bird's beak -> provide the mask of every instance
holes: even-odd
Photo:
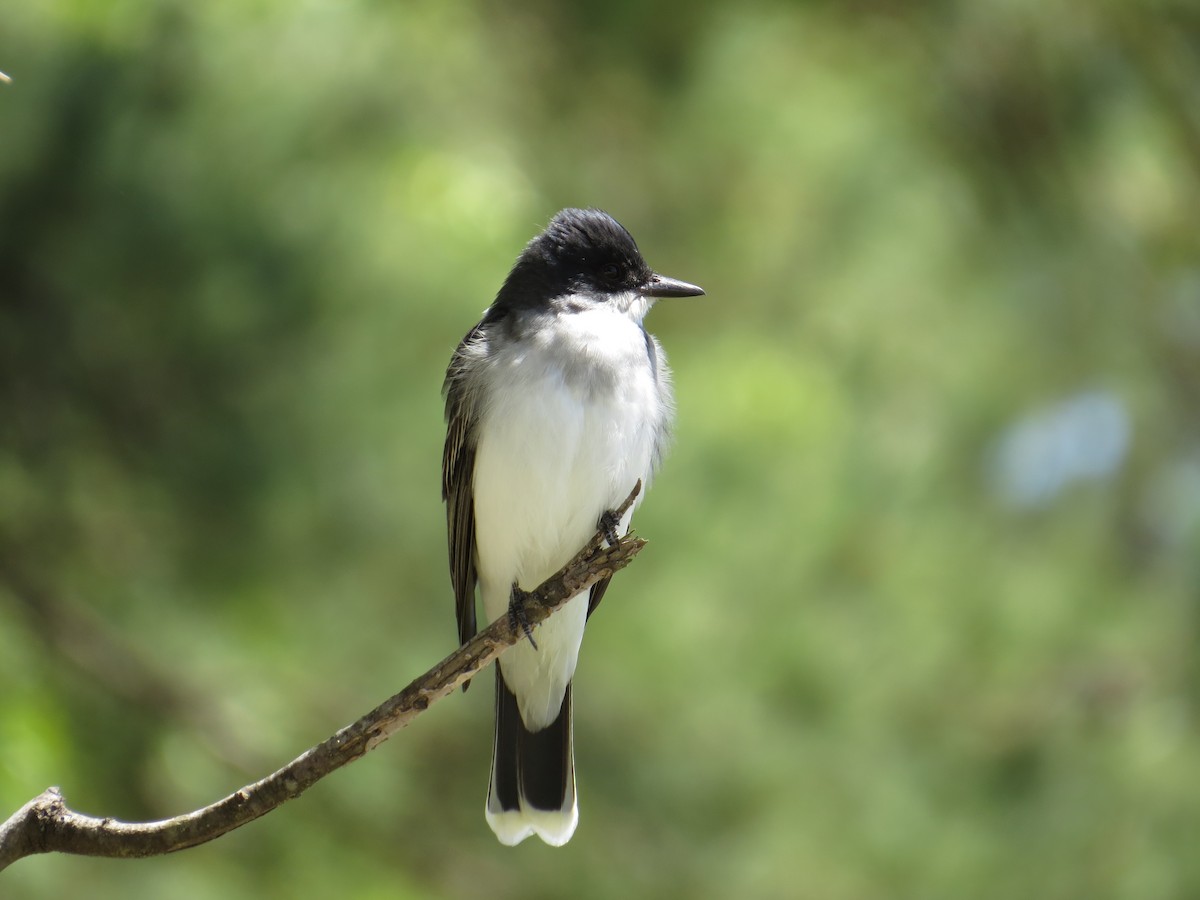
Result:
[[[696,285],[654,273],[640,289],[642,296],[661,298],[670,297],[686,297],[704,295],[705,291]]]

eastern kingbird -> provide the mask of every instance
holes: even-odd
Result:
[[[560,568],[601,527],[614,531],[613,511],[639,480],[647,484],[664,451],[674,410],[669,370],[660,343],[643,328],[643,318],[657,298],[702,295],[702,288],[657,274],[648,267],[630,233],[609,215],[596,209],[564,209],[525,247],[484,317],[462,340],[449,363],[444,386],[448,427],[443,460],[443,497],[446,502],[450,567],[460,640],[465,643],[476,632],[475,589],[477,581],[488,622],[508,612],[514,588],[532,589]],[[499,659],[496,681],[496,722],[486,819],[502,843],[514,846],[532,834],[557,847],[570,840],[578,820],[572,749],[571,686],[586,621],[603,597],[609,578],[575,597]],[[632,509],[614,527],[626,533]]]

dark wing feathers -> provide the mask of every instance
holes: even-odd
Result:
[[[465,352],[471,343],[482,338],[481,324],[470,331],[457,348],[448,369],[443,390],[446,397],[447,434],[443,457],[443,498],[446,504],[450,573],[456,601],[456,611],[460,643],[465,643],[476,633],[476,616],[474,596],[476,581],[475,558],[475,528],[472,487],[476,441],[477,397],[466,383]]]
[[[600,579],[594,583],[590,590],[587,616],[590,620],[590,617],[599,605],[610,583],[612,576],[610,575]]]

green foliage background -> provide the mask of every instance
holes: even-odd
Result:
[[[632,229],[653,266],[707,287],[705,299],[661,303],[648,320],[672,356],[680,408],[677,446],[637,519],[650,548],[617,582],[588,633],[576,691],[582,825],[568,848],[499,847],[482,820],[492,716],[486,688],[444,702],[384,747],[257,823],[184,855],[134,862],[41,857],[0,874],[3,897],[179,898],[436,897],[1170,898],[1200,895],[1200,247],[1200,16],[1191,2],[779,3],[206,2],[48,0],[8,5],[0,43],[0,221],[0,804],[3,816],[52,783],[80,810],[135,819],[168,816],[208,802],[278,766],[384,698],[453,648],[454,634],[439,494],[442,371],[455,344],[489,301],[522,244],[562,205],[601,205]],[[1079,398],[1100,399],[1108,429],[1069,417]],[[1029,430],[1048,438],[1012,465],[1012,438]],[[1079,474],[1080,465],[1114,442],[1107,465]]]

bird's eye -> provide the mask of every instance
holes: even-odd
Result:
[[[620,274],[620,269],[615,263],[609,263],[602,266],[600,272],[603,278],[608,281],[616,281]]]

